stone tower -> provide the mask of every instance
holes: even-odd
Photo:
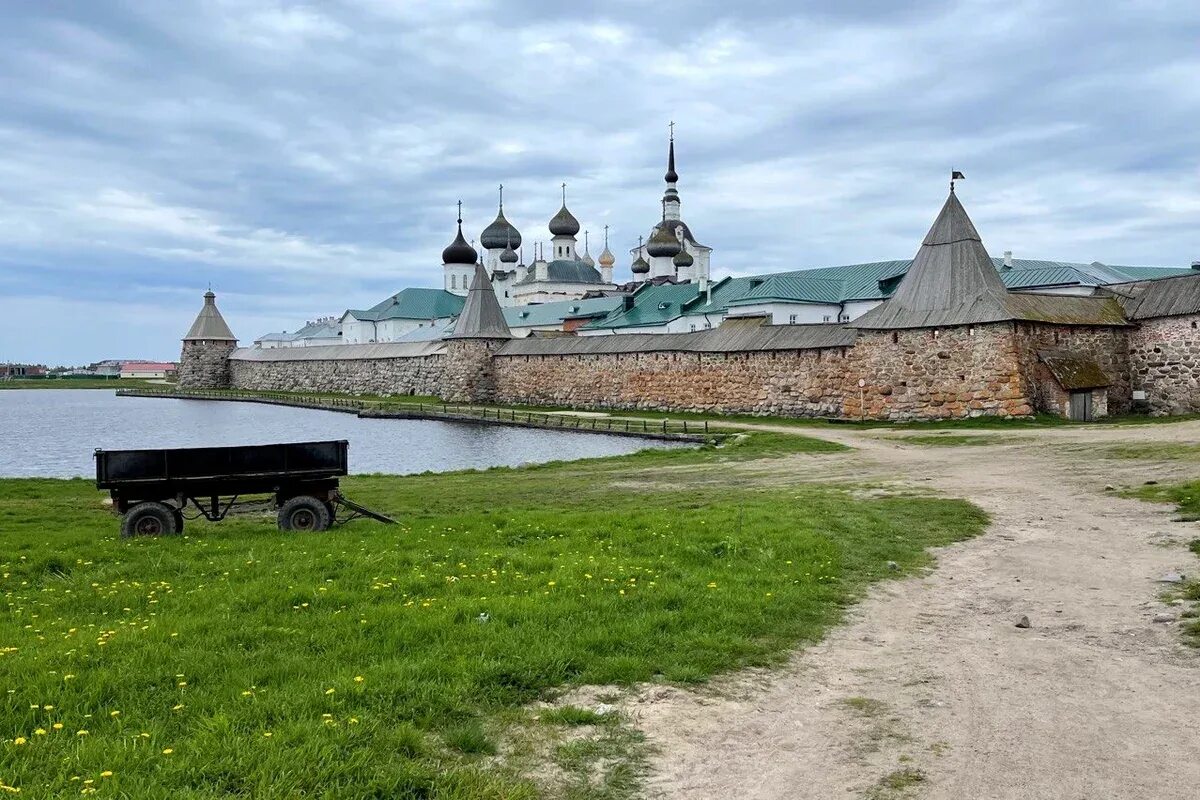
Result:
[[[477,263],[475,275],[465,303],[452,332],[447,338],[444,366],[443,399],[449,402],[492,402],[495,398],[495,380],[492,353],[512,337],[484,266]]]
[[[182,389],[224,389],[230,387],[230,375],[229,356],[237,346],[237,340],[224,320],[215,304],[215,294],[210,290],[204,294],[204,305],[183,340],[178,385]]]

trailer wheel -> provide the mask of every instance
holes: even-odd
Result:
[[[290,499],[281,506],[278,513],[278,527],[285,531],[323,531],[329,529],[331,522],[331,516],[328,508],[324,502],[312,496],[302,495]]]
[[[142,502],[127,511],[122,519],[121,536],[125,538],[140,536],[172,535],[178,532],[174,510],[161,502]]]

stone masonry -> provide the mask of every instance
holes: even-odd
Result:
[[[253,360],[234,358],[230,360],[230,380],[226,385],[232,388],[283,391],[331,392],[356,395],[369,394],[394,395],[439,395],[443,387],[443,355],[369,359],[291,360]]]
[[[238,342],[230,340],[185,340],[182,345],[180,364],[178,374],[178,384],[180,388],[191,389],[216,389],[230,387],[230,355],[236,348]]]
[[[801,350],[712,353],[668,352],[593,354],[586,355],[506,356],[502,352],[494,359],[497,397],[500,402],[578,407],[759,414],[805,417],[840,416],[843,403],[848,347]]]
[[[1034,412],[1027,389],[1022,380],[1012,324],[1008,322],[948,328],[861,332],[850,357],[850,379],[842,416],[853,419],[916,420],[989,416],[1012,417],[1028,416]],[[856,381],[861,378],[865,385],[859,389]]]
[[[1200,314],[1191,314],[1143,320],[1130,335],[1130,368],[1132,376],[1132,388],[1145,391],[1150,413],[1154,415],[1182,414],[1200,412]]]

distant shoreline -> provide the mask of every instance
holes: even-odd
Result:
[[[80,378],[38,378],[36,379],[16,379],[0,380],[0,390],[41,389],[112,389],[174,386],[166,381],[135,378],[122,379]]]

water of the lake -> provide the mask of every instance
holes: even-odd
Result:
[[[350,472],[401,474],[489,467],[630,453],[644,448],[679,446],[647,439],[474,424],[358,418],[350,414],[238,402],[119,397],[109,390],[0,390],[0,477],[66,477],[95,475],[92,450],[242,445],[313,440],[349,440]]]

